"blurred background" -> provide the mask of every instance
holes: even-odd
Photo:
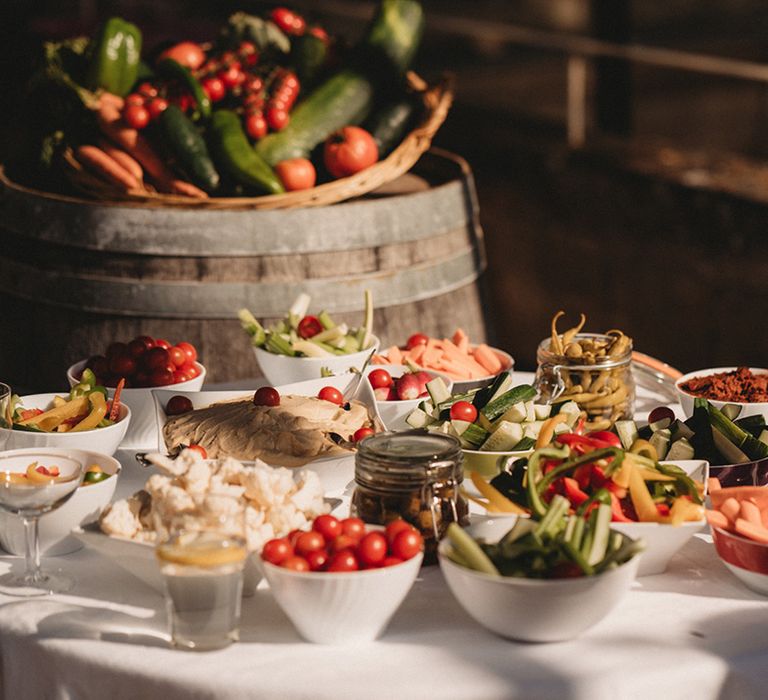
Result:
[[[534,369],[536,343],[547,335],[550,317],[561,307],[575,323],[581,311],[588,315],[587,331],[620,328],[635,338],[635,347],[686,370],[733,364],[765,365],[768,348],[768,169],[764,160],[768,152],[768,31],[768,5],[758,0],[672,0],[650,3],[627,0],[426,0],[427,34],[415,67],[430,81],[449,71],[455,76],[456,100],[434,144],[463,156],[474,170],[488,255],[486,314],[492,341],[514,354],[521,369]],[[101,20],[115,13],[141,25],[147,46],[167,39],[207,39],[234,10],[260,10],[270,3],[212,0],[4,0],[0,95],[3,103],[0,147],[3,159],[13,148],[15,103],[42,40],[92,32]],[[293,1],[291,6],[336,32],[356,37],[372,14],[374,3],[358,0]]]

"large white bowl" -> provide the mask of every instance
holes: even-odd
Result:
[[[328,369],[334,376],[346,373],[351,369],[361,369],[372,352],[378,351],[379,345],[379,338],[372,335],[372,344],[367,348],[355,353],[320,358],[302,357],[294,357],[269,352],[259,347],[253,347],[256,358],[263,373],[268,382],[273,385],[280,385],[321,378],[323,368]]]
[[[376,400],[376,406],[380,416],[387,430],[396,431],[408,430],[412,427],[406,422],[407,415],[423,401],[430,397],[422,397],[411,400]],[[370,365],[366,370],[366,378],[371,372],[381,369],[386,370],[395,379],[411,371],[406,365]],[[434,378],[439,376],[443,379],[449,392],[453,389],[453,380],[443,373],[432,370],[424,370]]]
[[[154,405],[150,388],[128,388],[121,391],[121,400],[131,409],[132,415],[131,423],[121,445],[122,449],[153,449],[157,442],[156,426]],[[198,376],[188,381],[154,388],[161,389],[171,389],[177,392],[195,392],[200,390],[204,382],[206,374],[206,369],[200,362],[194,363],[201,372]],[[71,387],[79,383],[82,372],[85,368],[87,360],[83,360],[69,367],[66,375]],[[110,399],[114,394],[114,389],[108,388]]]
[[[353,644],[371,641],[380,636],[411,588],[419,571],[423,557],[422,553],[396,566],[350,572],[297,572],[262,561],[260,563],[276,601],[302,637],[309,642],[324,644]]]
[[[684,375],[675,381],[675,385],[681,406],[686,417],[691,417],[693,413],[695,396],[683,390],[682,385],[694,378],[735,371],[738,367],[722,367],[699,370]],[[712,405],[721,410],[725,406],[731,404],[741,408],[737,418],[741,418],[753,415],[762,415],[768,422],[768,402],[744,402],[730,401],[726,402],[709,399]],[[768,374],[768,369],[752,367],[748,368],[755,374]]]
[[[635,556],[629,562],[599,575],[587,577],[547,580],[492,576],[458,565],[447,557],[446,552],[449,542],[445,539],[438,547],[439,564],[451,591],[465,611],[484,627],[501,636],[527,642],[554,642],[572,639],[598,623],[617,605],[629,589],[635,577],[642,555]],[[498,518],[469,527],[470,534],[491,542],[498,541],[513,526],[509,518]]]
[[[39,521],[40,550],[43,554],[58,555],[70,553],[82,547],[76,539],[68,537],[73,529],[95,521],[110,502],[114,494],[121,469],[120,463],[111,456],[93,451],[72,448],[46,450],[46,454],[52,454],[74,459],[84,465],[86,469],[94,464],[112,476],[100,482],[80,486],[72,497],[56,510],[42,516]],[[21,519],[4,511],[0,511],[0,545],[7,552],[17,555],[23,555],[25,550],[24,529]],[[6,451],[2,455],[29,455],[29,460],[41,452],[38,448]]]
[[[118,419],[113,425],[79,432],[37,432],[0,428],[0,439],[7,437],[6,449],[38,448],[47,447],[87,450],[108,455],[113,455],[124,438],[132,420],[132,412],[126,404],[121,402]],[[21,396],[22,405],[26,409],[37,409],[46,410],[52,407],[56,393]]]

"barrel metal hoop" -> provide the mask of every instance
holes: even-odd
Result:
[[[475,281],[484,268],[476,248],[466,248],[456,255],[398,270],[388,270],[350,276],[267,283],[254,282],[152,281],[123,278],[87,276],[37,268],[6,258],[0,258],[0,290],[9,295],[31,300],[41,304],[115,316],[195,319],[230,319],[235,317],[237,309],[247,307],[259,318],[283,317],[288,301],[303,291],[320,300],[330,313],[361,310],[364,290],[371,289],[376,307],[387,307],[420,301],[456,290]]]

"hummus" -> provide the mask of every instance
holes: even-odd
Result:
[[[207,407],[169,418],[163,429],[165,444],[172,453],[181,445],[201,444],[211,459],[227,457],[243,460],[261,459],[271,464],[283,466],[300,466],[319,457],[347,452],[328,436],[332,433],[339,435],[345,440],[350,440],[357,429],[370,423],[367,408],[360,402],[352,401],[348,410],[333,403],[313,397],[282,395],[279,407],[255,406],[250,398],[212,404]]]

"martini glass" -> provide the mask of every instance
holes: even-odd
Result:
[[[74,584],[74,579],[60,572],[48,572],[41,569],[40,560],[38,525],[39,517],[62,506],[75,492],[82,482],[84,471],[83,463],[60,454],[42,452],[38,453],[8,454],[0,456],[0,508],[21,517],[25,527],[25,571],[23,575],[8,573],[0,577],[0,593],[21,597],[39,596],[70,591]]]

